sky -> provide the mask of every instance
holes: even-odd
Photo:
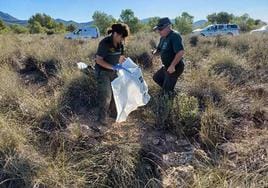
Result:
[[[259,19],[268,22],[268,0],[193,0],[117,0],[0,0],[0,11],[10,14],[16,18],[26,20],[36,13],[45,13],[56,19],[59,18],[66,20],[73,20],[77,22],[87,22],[92,20],[93,13],[98,10],[106,13],[118,19],[122,10],[125,9],[132,9],[135,15],[140,19],[148,18],[154,16],[174,18],[185,11],[194,16],[194,21],[205,19],[208,14],[224,11],[230,13],[232,13],[237,16],[247,13],[255,19]]]

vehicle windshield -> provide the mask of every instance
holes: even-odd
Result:
[[[203,29],[204,30],[211,30],[213,26],[214,25],[210,25],[208,26]]]
[[[83,29],[78,29],[74,31],[73,30],[73,34],[79,34],[82,30]]]

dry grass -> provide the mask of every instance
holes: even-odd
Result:
[[[131,114],[130,119],[122,128],[114,128],[103,138],[92,138],[85,136],[80,129],[81,123],[79,117],[84,116],[94,117],[91,113],[96,105],[96,85],[92,71],[87,75],[78,71],[75,63],[81,61],[94,66],[93,59],[99,40],[93,40],[88,42],[64,40],[62,35],[0,35],[0,174],[0,187],[155,187],[160,186],[162,180],[153,173],[144,172],[147,167],[143,162],[144,151],[139,140],[140,129],[138,123],[143,122],[142,126],[152,126],[159,123],[159,119],[165,112],[161,112],[161,102],[166,103],[165,99],[159,97],[160,90],[152,81],[152,72],[159,67],[159,58],[152,59],[150,49],[155,46],[158,40],[158,36],[154,34],[140,33],[129,38],[126,44],[126,54],[135,60],[144,70],[144,77],[149,86],[152,99],[148,105]],[[187,62],[185,72],[179,82],[176,89],[180,93],[170,105],[172,121],[169,122],[170,131],[180,136],[187,135],[189,139],[193,139],[206,151],[211,162],[194,167],[194,176],[187,186],[192,187],[264,187],[268,185],[267,174],[268,155],[267,146],[267,67],[268,57],[267,36],[242,35],[237,37],[199,38],[194,41],[185,36],[186,58]],[[220,149],[222,144],[235,144],[237,156],[235,159],[227,157]],[[72,129],[68,129],[70,125],[75,125]]]

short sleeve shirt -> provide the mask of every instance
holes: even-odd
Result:
[[[160,52],[161,56],[162,63],[166,66],[164,67],[169,67],[176,55],[179,51],[184,50],[183,42],[182,39],[181,35],[177,32],[173,30],[171,30],[171,32],[165,37],[161,37],[158,47],[157,47]],[[183,62],[183,58],[181,61]]]
[[[97,51],[96,55],[97,55],[103,58],[103,60],[112,65],[115,65],[119,63],[120,54],[121,55],[125,54],[124,53],[124,48],[123,44],[117,45],[119,46],[114,46],[112,39],[112,36],[107,36],[109,37],[106,37],[102,40],[100,42]],[[96,64],[97,67],[101,69],[106,69],[100,66],[100,65]]]

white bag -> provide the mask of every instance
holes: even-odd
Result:
[[[88,65],[82,62],[79,62],[77,63],[78,69],[82,70],[87,68],[88,66]]]
[[[111,84],[115,103],[116,104],[117,114],[116,122],[121,122],[126,120],[128,115],[133,111],[137,109],[140,106],[146,105],[149,101],[150,97],[148,93],[148,87],[146,83],[143,78],[141,70],[130,58],[127,58],[125,62],[121,65],[127,70],[119,70],[118,73],[118,77],[114,80],[113,80]]]

